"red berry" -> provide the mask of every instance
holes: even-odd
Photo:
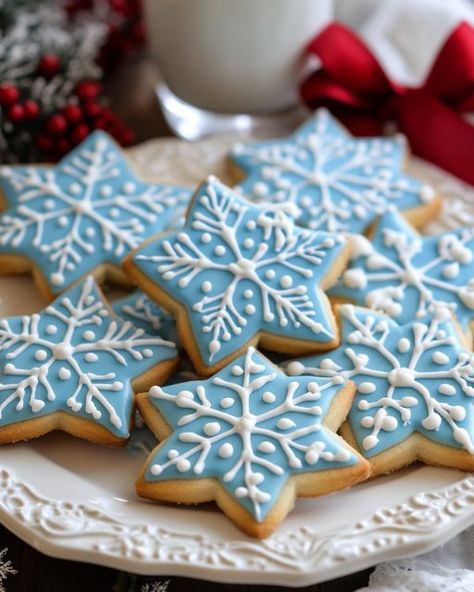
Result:
[[[121,140],[121,145],[126,146],[132,145],[135,140],[135,135],[133,131],[127,128],[125,128],[122,133]]]
[[[82,120],[83,113],[80,107],[74,104],[66,105],[62,110],[63,115],[69,123],[77,123]]]
[[[23,104],[23,106],[25,118],[30,119],[34,119],[39,115],[40,111],[39,105],[38,105],[36,101],[30,100],[26,100]]]
[[[94,129],[101,129],[105,130],[107,126],[107,122],[106,119],[101,116],[94,121],[93,126]]]
[[[93,81],[82,81],[77,84],[75,93],[79,99],[84,100],[96,98],[100,93],[102,89],[100,83]]]
[[[71,137],[75,145],[80,143],[88,136],[89,132],[89,127],[84,124],[80,124],[74,128],[71,134]]]
[[[60,135],[66,131],[67,127],[67,122],[64,116],[60,114],[55,114],[49,118],[48,122],[46,127],[48,132],[53,135]]]
[[[42,56],[38,65],[38,72],[42,75],[46,77],[51,77],[55,75],[59,71],[60,67],[60,62],[58,57],[54,54],[46,54]]]
[[[136,44],[140,44],[144,43],[146,37],[146,33],[144,23],[140,21],[136,23],[133,27],[131,32],[131,36],[134,41]]]
[[[65,137],[60,137],[57,143],[57,149],[60,155],[66,154],[71,148],[71,142]]]
[[[89,118],[94,119],[101,115],[102,111],[102,106],[98,103],[94,101],[88,101],[88,102],[84,104],[83,109],[84,115]]]
[[[9,120],[15,123],[21,121],[24,117],[25,115],[25,111],[23,106],[19,104],[15,104],[10,107],[7,112],[7,116]]]
[[[53,143],[51,139],[51,138],[44,134],[41,134],[36,137],[35,142],[36,145],[38,149],[42,152],[43,152],[47,153],[51,151],[53,147]]]
[[[16,103],[19,97],[19,92],[16,86],[10,83],[2,83],[0,86],[0,105],[4,106],[9,105]]]
[[[128,2],[125,0],[109,0],[109,3],[112,9],[119,13],[125,14],[127,12],[128,8]]]

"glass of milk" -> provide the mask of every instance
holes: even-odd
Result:
[[[248,131],[286,121],[298,118],[298,101],[297,90],[303,63],[303,51],[306,45],[332,18],[332,0],[145,0],[144,7],[150,52],[158,61],[163,81],[158,85],[157,94],[168,122],[177,134],[188,139],[195,139],[215,133],[235,130]]]

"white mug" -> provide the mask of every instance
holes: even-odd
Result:
[[[297,101],[297,86],[305,45],[332,19],[332,0],[145,0],[144,7],[150,50],[158,62],[164,81],[175,95],[191,105],[207,110],[226,113],[268,113],[291,107]]]

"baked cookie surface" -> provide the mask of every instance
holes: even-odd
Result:
[[[73,287],[36,315],[0,319],[0,443],[35,437],[55,429],[60,429],[96,442],[115,445],[124,444],[129,436],[134,393],[131,385],[143,388],[156,380],[165,381],[177,363],[177,353],[173,344],[151,335],[112,314],[91,276]]]
[[[297,495],[314,496],[346,487],[368,476],[368,464],[335,433],[350,407],[354,386],[337,376],[329,379],[316,379],[312,377],[288,378],[267,359],[253,348],[210,379],[152,388],[149,393],[138,395],[138,406],[147,424],[162,441],[151,454],[137,482],[137,494],[154,499],[186,503],[215,500],[232,521],[248,533],[257,536],[267,536],[292,508]]]
[[[0,273],[24,272],[32,268],[42,293],[50,299],[90,272],[99,280],[108,275],[111,279],[124,282],[126,278],[120,267],[122,259],[146,238],[166,228],[176,215],[176,209],[186,207],[192,192],[187,188],[146,183],[136,177],[123,154],[111,138],[103,132],[94,132],[80,145],[55,166],[16,166],[0,167],[0,189],[3,195],[5,211],[0,216]]]
[[[125,260],[125,268],[135,282],[156,301],[177,316],[179,335],[197,370],[202,374],[209,375],[237,356],[250,344],[260,343],[271,350],[302,353],[335,347],[338,337],[337,328],[329,303],[322,289],[332,284],[343,269],[347,259],[348,245],[342,236],[324,232],[314,232],[296,226],[292,216],[295,205],[254,205],[211,177],[197,189],[187,213],[185,227],[176,233],[159,236],[144,243]]]
[[[338,306],[342,329],[342,342],[340,347],[326,356],[315,356],[289,362],[285,370],[290,376],[307,375],[330,378],[338,375],[355,383],[357,388],[355,400],[341,433],[347,440],[353,443],[371,463],[373,474],[388,472],[420,459],[426,463],[470,470],[474,469],[474,355],[466,349],[447,308],[437,307],[432,314],[400,326],[384,315],[350,305]]]
[[[384,211],[389,203],[402,210],[409,220],[416,225],[424,223],[438,212],[441,204],[431,187],[402,173],[407,154],[406,140],[401,137],[354,138],[324,109],[320,109],[289,138],[235,146],[230,155],[231,165],[236,168],[240,190],[251,199],[276,203],[294,203],[301,210],[297,222],[309,228],[340,232],[362,233],[374,219]]]

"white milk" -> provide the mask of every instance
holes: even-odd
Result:
[[[158,61],[164,81],[178,97],[195,106],[212,111],[232,113],[252,113],[276,111],[294,105],[297,95],[298,75],[302,62],[302,51],[308,42],[332,17],[332,0],[145,0],[145,18],[151,51]]]

